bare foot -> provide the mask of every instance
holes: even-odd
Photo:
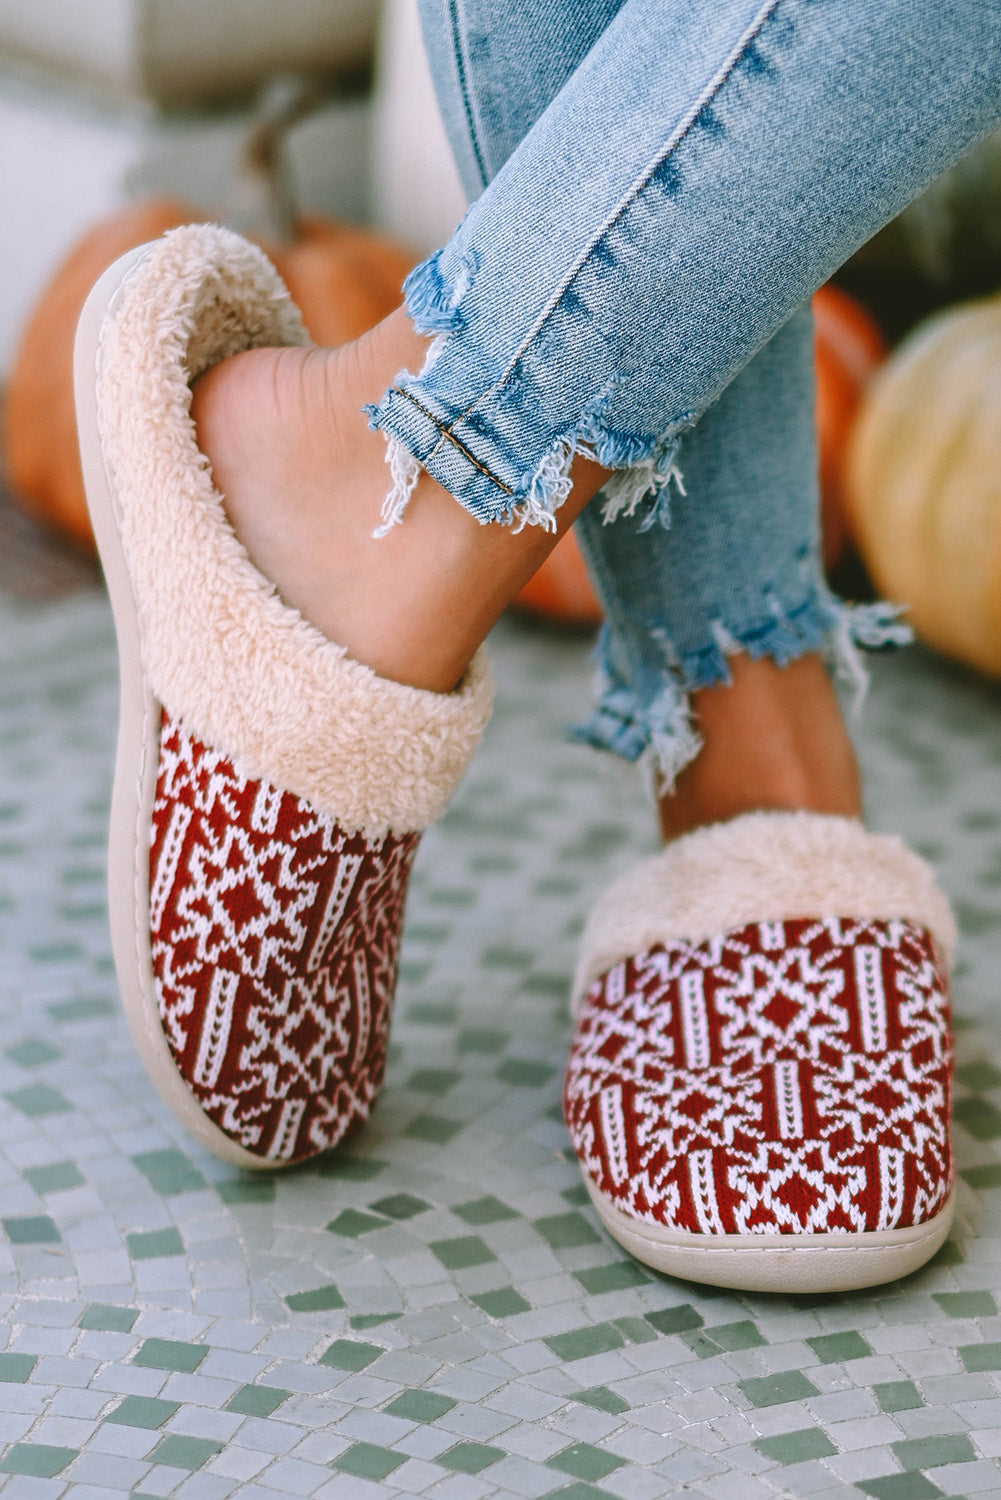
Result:
[[[675,790],[659,798],[660,825],[666,841],[698,827],[756,810],[805,810],[853,817],[861,814],[861,792],[857,763],[830,680],[820,658],[811,653],[780,669],[773,661],[737,656],[731,662],[732,684],[697,690],[692,696],[692,705],[704,742],[698,757],[678,776]]]
[[[384,677],[437,691],[451,691],[496,618],[552,548],[557,537],[538,527],[482,526],[426,474],[421,475],[402,523],[377,540],[373,538],[390,480],[383,434],[369,431],[360,407],[380,398],[401,367],[420,369],[428,346],[399,311],[362,338],[339,349],[264,349],[247,351],[216,366],[195,383],[192,409],[200,448],[207,455],[233,527],[260,571],[275,583],[282,597],[327,635]],[[596,464],[578,463],[574,470],[574,492],[557,515],[561,535],[606,476]]]

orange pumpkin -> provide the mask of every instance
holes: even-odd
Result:
[[[816,408],[822,505],[823,554],[826,569],[839,562],[845,547],[843,476],[849,433],[868,381],[886,356],[886,346],[875,322],[859,302],[838,288],[827,284],[814,297],[816,380]],[[591,624],[601,621],[601,611],[573,533],[566,534],[515,600],[517,606],[540,616],[573,624]]]
[[[1001,295],[948,308],[912,330],[871,384],[854,430],[847,472],[848,518],[861,555],[880,594],[904,606],[916,634],[934,648],[996,678],[1001,678]]]
[[[93,546],[77,448],[72,379],[72,348],[76,323],[91,285],[120,254],[179,225],[206,217],[203,211],[174,198],[161,197],[126,208],[88,232],[73,248],[44,291],[25,328],[12,366],[6,393],[3,432],[7,477],[14,497],[26,509],[85,546]],[[260,242],[284,279],[315,343],[330,346],[356,338],[400,304],[402,281],[413,263],[407,254],[378,235],[319,216],[296,216],[284,199],[281,148],[285,131],[310,108],[310,96],[301,91],[266,102],[246,144],[241,208],[234,226]]]

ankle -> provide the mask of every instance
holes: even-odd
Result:
[[[820,658],[811,654],[781,669],[772,662],[733,658],[731,684],[694,692],[692,706],[703,736],[703,747],[695,761],[680,774],[673,790],[659,797],[660,832],[667,842],[706,824],[729,820],[751,810],[806,811],[856,817],[861,815],[861,789],[856,759],[832,688]]]

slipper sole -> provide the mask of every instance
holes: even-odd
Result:
[[[585,1182],[599,1216],[610,1234],[634,1257],[654,1270],[694,1282],[742,1291],[814,1294],[860,1290],[904,1277],[925,1264],[945,1242],[954,1216],[954,1194],[933,1218],[914,1227],[856,1233],[703,1235],[674,1230],[626,1214],[585,1176]]]
[[[176,1066],[161,1024],[149,938],[149,845],[158,768],[161,709],[143,668],[139,614],[122,542],[119,511],[105,459],[100,432],[96,382],[104,326],[126,281],[153,248],[147,244],[120,257],[99,279],[89,295],[78,324],[74,352],[74,384],[83,477],[95,539],[112,606],[118,646],[120,692],[118,733],[109,828],[108,876],[109,918],[113,955],[125,1016],[144,1066],[162,1098],[183,1126],[215,1155],[236,1166],[258,1170],[280,1167],[286,1163],[255,1155],[230,1138],[204,1114]]]

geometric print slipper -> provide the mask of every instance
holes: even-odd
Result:
[[[609,1232],[644,1264],[690,1280],[751,1291],[814,1292],[856,1289],[897,1278],[921,1266],[943,1243],[952,1219],[953,1172],[949,1128],[952,1053],[947,968],[956,933],[950,909],[926,864],[899,840],[867,833],[856,820],[809,813],[761,812],[695,831],[627,874],[600,900],[587,925],[576,986],[575,1030],[564,1090],[564,1113],[593,1203]]]
[[[245,348],[305,343],[299,316],[271,265],[255,247],[215,225],[187,226],[122,258],[97,283],[80,318],[75,356],[78,421],[88,502],[115,617],[120,667],[120,715],[109,846],[109,907],[114,957],[126,1016],[151,1080],[177,1116],[212,1152],[237,1165],[271,1168],[325,1151],[367,1116],[382,1083],[406,887],[420,832],[442,812],[461,778],[489,717],[492,683],[481,651],[453,694],[435,694],[381,679],[289,608],[251,562],[229,525],[190,418],[190,384],[206,368]]]

